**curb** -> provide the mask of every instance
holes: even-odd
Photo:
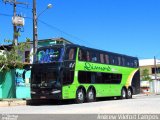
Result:
[[[0,107],[4,107],[15,106],[25,106],[27,104],[26,100],[4,100],[0,101]]]
[[[137,97],[148,96],[156,96],[160,95],[160,94],[155,94],[152,93],[148,94],[140,94],[134,95],[132,96]]]
[[[136,97],[147,96],[145,95],[147,94],[139,94],[135,95],[132,96]]]

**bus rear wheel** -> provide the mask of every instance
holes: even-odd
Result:
[[[122,88],[121,93],[121,99],[126,99],[127,97],[127,93],[125,88]]]
[[[82,89],[78,89],[76,95],[76,103],[83,103],[85,99],[85,94],[83,89],[81,88]]]
[[[87,99],[86,97],[87,101],[88,102],[92,102],[96,101],[96,94],[93,88],[89,89],[87,92],[87,97],[86,95]]]
[[[131,99],[132,97],[132,91],[130,87],[127,91],[127,99]]]

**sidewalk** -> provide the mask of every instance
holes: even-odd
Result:
[[[133,97],[137,97],[148,96],[155,96],[160,95],[160,94],[150,93],[140,93],[142,94],[133,95]]]
[[[22,106],[26,105],[27,101],[26,103],[26,100],[18,99],[2,99],[4,100],[0,100],[0,107],[4,107],[13,106]]]
[[[15,106],[26,106],[28,104],[29,106],[29,103],[27,103],[27,100],[19,99],[2,99],[4,100],[0,100],[0,107],[4,107]],[[155,94],[149,93],[151,94],[141,94],[133,95],[133,98],[137,98],[141,97],[145,96],[143,97],[151,96],[155,96],[160,95],[160,94]]]

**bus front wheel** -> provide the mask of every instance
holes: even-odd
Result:
[[[85,99],[85,94],[83,89],[81,88],[82,89],[78,89],[76,95],[76,103],[83,103]]]
[[[87,102],[94,102],[96,99],[96,94],[93,88],[89,89],[87,92],[87,97],[86,95],[87,98]]]

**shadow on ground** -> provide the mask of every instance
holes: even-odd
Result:
[[[75,104],[75,100],[54,100],[46,99],[43,99],[39,100],[27,100],[26,104],[28,105],[35,106],[51,105],[57,105],[55,106],[60,105],[64,105],[77,104],[76,102]],[[115,97],[105,97],[103,98],[97,98],[96,102],[110,101],[113,100],[120,100]]]

